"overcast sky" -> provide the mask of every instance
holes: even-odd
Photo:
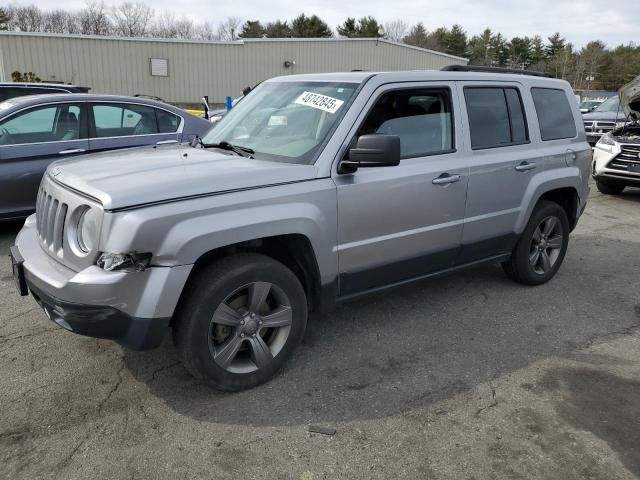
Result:
[[[471,35],[479,33],[487,26],[509,37],[540,34],[545,38],[558,30],[579,48],[594,38],[602,40],[609,46],[631,42],[640,43],[640,21],[637,12],[630,13],[623,5],[630,5],[627,1],[617,6],[601,0],[582,0],[576,1],[556,0],[433,0],[428,2],[424,0],[311,0],[304,2],[290,0],[237,0],[231,1],[181,0],[147,0],[147,4],[154,7],[156,11],[167,10],[178,16],[186,15],[197,21],[207,20],[214,25],[228,16],[259,20],[289,19],[303,12],[307,14],[317,13],[334,29],[348,16],[372,15],[383,22],[402,18],[410,24],[422,21],[429,30],[458,23]],[[71,0],[61,3],[57,0],[19,0],[9,3],[26,4],[36,4],[44,9],[61,8],[72,9],[84,7],[84,0]],[[121,2],[106,0],[107,5]]]

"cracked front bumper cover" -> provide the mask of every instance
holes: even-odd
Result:
[[[44,310],[48,318],[60,326],[75,333],[86,336],[113,340],[125,347],[134,350],[141,350],[155,348],[161,344],[168,330],[170,318],[137,318],[129,315],[112,307],[80,304],[64,301],[47,294],[33,285],[27,280],[29,290],[37,302]]]

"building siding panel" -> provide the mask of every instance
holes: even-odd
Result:
[[[225,95],[238,96],[243,88],[275,76],[303,73],[361,70],[412,70],[439,69],[448,64],[465,64],[467,60],[439,53],[375,39],[260,39],[237,42],[212,42],[147,39],[121,39],[106,37],[0,32],[0,80],[9,81],[13,71],[33,71],[44,81],[62,81],[91,87],[93,93],[133,95],[138,94],[154,95],[173,103],[197,103],[203,95],[209,95],[211,103],[223,103]],[[169,77],[155,77],[150,74],[150,58],[168,58]],[[284,66],[286,60],[296,62],[289,69]]]

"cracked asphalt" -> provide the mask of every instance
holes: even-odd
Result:
[[[158,351],[131,353],[112,343],[73,335],[48,322],[32,298],[20,298],[14,291],[7,254],[19,226],[0,226],[0,478],[123,479],[335,479],[339,478],[388,479],[639,479],[640,473],[640,190],[629,190],[617,198],[593,192],[587,209],[571,239],[568,254],[557,277],[547,285],[531,288],[511,283],[496,265],[420,283],[339,307],[332,315],[312,319],[303,343],[283,372],[267,385],[239,394],[219,393],[195,382],[181,366],[169,338]],[[336,429],[334,436],[308,432],[309,425]]]

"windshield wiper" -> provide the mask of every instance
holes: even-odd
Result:
[[[196,136],[194,142],[204,148],[216,148],[233,152],[240,156],[241,156],[253,159],[254,150],[250,148],[231,144],[231,143],[224,141],[217,143],[204,143],[200,137]]]

